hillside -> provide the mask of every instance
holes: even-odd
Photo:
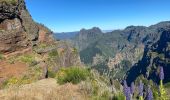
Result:
[[[144,54],[145,47],[148,45],[152,45],[158,41],[161,35],[161,30],[167,29],[169,26],[170,22],[166,21],[168,22],[161,22],[157,24],[149,26],[150,27],[140,26],[129,26],[127,27],[123,30],[115,30],[111,32],[103,33],[99,28],[95,27],[89,30],[83,29],[74,37],[69,39],[64,40],[68,42],[69,42],[78,49],[80,56],[81,61],[86,64],[89,65],[89,64],[93,66],[93,67],[101,72],[104,72],[104,70],[109,70],[113,73],[121,73],[120,75],[116,75],[117,78],[123,78],[125,73],[141,59],[142,59],[142,55]],[[101,59],[104,59],[101,61],[96,61],[96,59],[99,55]],[[103,62],[101,63],[95,63],[97,62]]]
[[[56,72],[62,67],[67,67],[79,65],[81,64],[78,53],[77,53],[75,48],[69,45],[68,43],[60,41],[56,41],[54,40],[52,31],[42,24],[37,23],[33,20],[26,7],[25,2],[24,0],[2,0],[0,3],[0,58],[0,88],[4,88],[3,83],[13,79],[23,80],[21,79],[26,78],[25,82],[23,83],[30,83],[41,79],[48,78],[51,74]]]
[[[0,0],[0,100],[139,100],[169,100],[170,86],[170,21],[161,22],[147,27],[145,26],[129,26],[122,30],[104,31],[97,27],[93,27],[92,29],[82,29],[78,32],[74,32],[55,34],[46,26],[33,20],[27,8],[24,0]]]
[[[169,63],[169,51],[170,33],[170,29],[169,31],[170,25],[169,28],[165,28],[160,30],[161,35],[159,40],[153,44],[151,45],[147,45],[145,48],[145,52],[142,59],[134,66],[132,68],[129,72],[128,75],[127,79],[130,82],[134,81],[138,76],[142,75],[148,79],[152,79],[154,82],[159,83],[159,78],[155,76],[158,76],[160,66],[161,67],[163,67],[165,71],[164,70],[165,77],[164,82],[166,83],[170,81],[169,76],[170,78],[169,70],[170,72]]]
[[[4,90],[0,90],[0,99],[3,100],[13,100],[11,99],[18,100],[36,100],[68,100],[69,97],[72,100],[88,100],[86,99],[84,94],[79,92],[80,90],[80,89],[78,85],[69,84],[61,85],[57,84],[55,79],[44,79],[42,80],[41,80],[31,84],[24,85],[17,87],[12,87]]]

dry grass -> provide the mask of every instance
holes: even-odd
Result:
[[[1,90],[0,93],[0,100],[88,100],[88,98],[84,95],[79,92],[80,90],[78,85],[75,85],[68,83],[64,85],[59,85],[57,84],[55,79],[43,79],[45,80],[41,80],[35,83],[25,85],[18,87],[10,87],[7,89]]]

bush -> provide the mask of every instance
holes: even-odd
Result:
[[[55,50],[51,51],[48,55],[50,56],[48,57],[54,57],[58,56],[58,54],[57,50]]]
[[[18,79],[14,77],[10,78],[9,79],[4,81],[2,85],[2,88],[7,87],[11,85],[14,85],[18,83]]]
[[[8,79],[3,82],[1,88],[4,88],[12,86],[19,86],[23,84],[28,84],[33,82],[32,78],[31,80],[32,77],[24,76],[20,77],[12,77]]]
[[[56,73],[50,70],[48,70],[48,77],[53,78],[57,77],[56,76]]]
[[[165,88],[170,88],[170,82],[166,83],[165,86],[164,84]]]
[[[121,93],[117,93],[119,94],[113,96],[112,100],[125,100],[125,96]]]
[[[0,60],[4,59],[3,58],[3,55],[0,51]]]
[[[90,73],[87,69],[82,68],[78,67],[72,67],[68,68],[64,68],[60,70],[59,71],[57,74],[57,81],[59,84],[63,84],[69,82],[74,83],[72,84],[76,84],[82,81],[86,80]]]
[[[20,60],[23,62],[30,64],[35,61],[35,58],[31,55],[22,55],[24,56],[20,56],[19,59]]]

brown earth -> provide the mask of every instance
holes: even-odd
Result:
[[[18,77],[24,74],[24,71],[25,73],[28,68],[26,64],[21,62],[16,62],[12,64],[8,63],[10,62],[4,61],[0,61],[0,81],[6,79],[10,77],[14,77],[12,76],[17,77]]]
[[[29,48],[18,50],[20,51],[16,51],[11,53],[7,53],[3,55],[4,58],[8,58],[14,56],[18,56],[24,54],[32,53],[32,48],[30,46]]]

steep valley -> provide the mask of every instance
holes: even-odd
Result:
[[[129,26],[122,30],[102,31],[99,27],[94,27],[90,29],[81,29],[80,31],[60,33],[56,34],[43,24],[34,21],[27,8],[24,0],[0,0],[0,100],[138,100],[169,100],[170,96],[168,95],[170,90],[170,47],[170,21],[165,21],[149,26]],[[148,93],[152,93],[153,99],[148,99]],[[127,99],[128,95],[132,98]],[[138,88],[142,88],[142,92]]]
[[[63,40],[69,42],[79,50],[80,58],[83,63],[92,65],[93,67],[101,72],[104,72],[104,70],[109,70],[118,73],[124,72],[124,74],[120,75],[116,74],[116,75],[120,76],[115,78],[118,78],[125,79],[124,75],[131,67],[136,65],[142,58],[145,52],[145,49],[149,46],[151,46],[156,43],[160,39],[162,34],[164,34],[163,31],[169,29],[170,25],[170,22],[166,21],[168,22],[161,22],[157,24],[149,26],[150,27],[138,26],[129,26],[123,30],[117,30],[110,32],[106,33],[102,33],[102,32],[99,28],[95,27],[91,29],[87,30],[83,29],[74,37],[66,40]],[[99,56],[103,61],[96,61]],[[103,65],[104,66],[106,67],[104,69]],[[110,75],[113,76],[115,75]]]

